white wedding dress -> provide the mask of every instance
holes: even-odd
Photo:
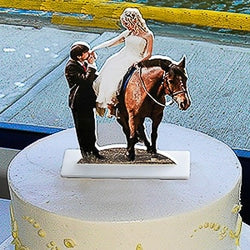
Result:
[[[125,39],[125,44],[123,48],[118,52],[112,56],[107,59],[100,71],[98,76],[93,85],[93,87],[97,96],[97,106],[103,108],[107,108],[107,104],[113,103],[112,100],[113,97],[116,97],[119,92],[120,88],[120,82],[130,66],[131,66],[135,63],[137,63],[143,59],[147,43],[145,39],[141,37],[132,35],[128,35]]]

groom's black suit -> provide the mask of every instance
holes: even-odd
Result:
[[[86,62],[83,67],[79,62],[72,59],[70,59],[67,63],[65,70],[65,75],[68,82],[70,88],[69,101],[69,105],[72,111],[73,116],[77,134],[78,140],[82,154],[87,153],[95,152],[99,153],[95,146],[96,139],[95,130],[95,121],[93,108],[95,107],[96,96],[92,87],[93,82],[97,76],[96,75],[96,69],[88,66]]]

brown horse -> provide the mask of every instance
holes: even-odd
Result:
[[[139,63],[128,82],[125,90],[122,90],[120,95],[118,98],[119,102],[118,107],[118,115],[117,120],[121,125],[126,136],[127,142],[127,156],[130,161],[135,160],[135,152],[134,145],[140,140],[144,142],[148,152],[153,153],[157,152],[156,147],[157,133],[158,127],[162,119],[164,107],[166,106],[165,94],[172,97],[172,102],[176,102],[181,110],[186,110],[190,105],[190,100],[187,85],[187,76],[185,68],[185,57],[177,64],[168,58],[162,59],[160,58],[152,59]],[[143,124],[146,117],[152,118],[151,146],[148,140],[145,133]]]

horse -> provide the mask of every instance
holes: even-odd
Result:
[[[144,142],[148,153],[157,154],[156,145],[158,127],[163,117],[163,113],[164,107],[173,103],[176,102],[180,110],[187,110],[191,103],[187,86],[187,75],[185,67],[185,58],[184,56],[178,64],[171,59],[166,57],[167,58],[152,58],[138,63],[126,85],[121,91],[118,97],[117,114],[117,122],[121,125],[127,141],[127,150],[126,155],[129,161],[135,161],[135,144],[140,141]],[[144,121],[146,117],[150,118],[152,121],[151,144],[148,140],[144,130]],[[166,95],[170,96],[172,100],[166,104]]]

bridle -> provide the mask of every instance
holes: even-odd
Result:
[[[168,92],[172,99],[174,98],[174,96],[184,93],[188,94],[187,93],[187,90],[186,90],[182,81],[182,80],[179,81],[181,86],[182,90],[176,91],[175,92],[171,91],[170,86],[169,88],[169,84],[170,84],[168,79],[167,78],[167,77],[169,73],[165,71],[164,70],[162,84],[164,85],[165,83],[168,91]],[[170,63],[169,68],[173,65],[171,64]]]
[[[164,87],[165,82],[168,89],[169,94],[172,99],[164,104],[163,104],[158,101],[150,94],[146,88],[146,87],[141,75],[142,73],[142,67],[137,67],[137,70],[139,70],[139,77],[143,88],[147,95],[157,104],[163,107],[166,107],[172,105],[174,102],[174,96],[175,96],[182,93],[187,93],[187,90],[186,90],[182,81],[183,80],[180,80],[181,84],[182,90],[174,92],[172,92],[169,86],[169,83],[167,78],[168,74],[169,73],[164,70],[164,71],[161,84]],[[173,65],[171,64],[170,63],[169,68]]]

